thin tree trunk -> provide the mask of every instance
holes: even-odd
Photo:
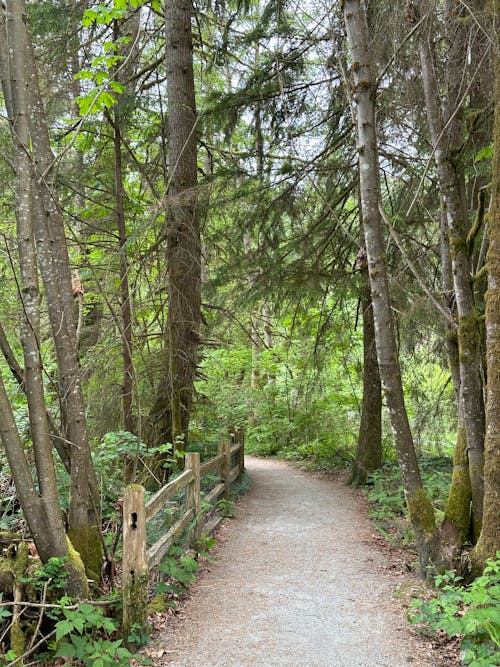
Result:
[[[134,424],[132,407],[134,370],[132,356],[132,318],[130,294],[128,278],[128,261],[126,245],[127,241],[124,200],[124,194],[122,164],[120,114],[116,108],[113,115],[115,174],[115,202],[119,242],[120,283],[121,303],[123,372],[122,391],[123,426],[125,431],[134,432]],[[125,477],[127,483],[131,481],[133,474],[133,462],[126,460],[125,469]]]
[[[381,380],[392,426],[405,494],[411,521],[415,532],[422,576],[435,554],[435,519],[432,505],[423,487],[405,406],[396,342],[394,333],[389,292],[382,219],[379,211],[380,197],[379,172],[375,118],[376,81],[371,64],[374,60],[369,51],[368,32],[365,13],[360,0],[345,0],[344,5],[344,16],[352,62],[356,116],[360,179],[361,206],[371,288],[377,352]]]
[[[55,523],[55,517],[61,517],[59,505],[52,509],[52,523],[47,514],[47,505],[36,489],[24,451],[23,444],[19,436],[10,404],[7,395],[1,374],[0,375],[0,437],[5,450],[16,488],[16,493],[32,537],[41,559],[44,563],[51,557],[61,557],[67,554],[67,546],[62,519],[55,534],[53,530]]]
[[[457,549],[471,538],[471,517],[470,513],[471,491],[467,450],[467,443],[462,404],[459,399],[460,391],[460,367],[457,331],[455,327],[447,325],[445,333],[449,367],[457,401],[458,422],[457,429],[457,437],[454,450],[452,478],[445,511],[444,519],[441,526],[441,547],[443,564],[450,569],[453,565]],[[451,313],[454,309],[454,297],[452,264],[447,227],[446,204],[442,200],[441,209],[441,247],[442,289],[445,301]]]
[[[25,85],[26,53],[24,48],[15,48],[22,43],[23,25],[23,12],[11,3],[7,4],[7,28],[9,52],[10,89],[13,114],[11,125],[16,149],[16,206],[17,240],[21,278],[20,282],[23,311],[23,322],[22,343],[24,359],[24,376],[31,433],[41,499],[47,513],[46,520],[53,545],[59,554],[66,551],[65,537],[59,505],[54,465],[45,405],[42,371],[42,363],[39,346],[40,334],[40,298],[32,220],[32,167],[28,149],[30,138],[28,107]]]
[[[381,418],[382,400],[381,384],[377,357],[372,302],[368,271],[368,267],[365,249],[362,247],[358,255],[358,266],[360,270],[361,282],[361,300],[363,335],[363,394],[360,424],[356,455],[350,478],[349,483],[355,486],[360,486],[366,483],[368,477],[372,472],[380,467],[382,460],[382,422]]]

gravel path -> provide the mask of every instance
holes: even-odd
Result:
[[[239,505],[238,517],[226,525],[216,559],[193,586],[180,618],[171,623],[158,638],[155,665],[185,667],[242,667],[258,665],[272,667],[403,667],[407,665],[435,667],[439,662],[428,647],[412,635],[400,606],[392,595],[399,578],[383,570],[384,557],[369,544],[370,526],[353,493],[339,482],[299,471],[284,463],[247,457],[246,466],[251,478],[251,489]]]

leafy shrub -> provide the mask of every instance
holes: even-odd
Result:
[[[124,667],[129,664],[133,655],[123,644],[123,639],[110,639],[116,630],[116,621],[105,616],[102,609],[86,603],[78,604],[78,609],[62,609],[63,618],[55,624],[56,638],[52,648],[57,649],[54,657],[70,658],[80,660],[85,667],[109,667],[119,665]]]
[[[200,567],[196,560],[184,555],[182,547],[172,546],[165,558],[159,566],[158,570],[165,576],[165,580],[160,581],[156,586],[156,593],[168,593],[178,595],[184,594],[188,588],[189,584],[193,582]]]
[[[500,662],[500,552],[497,552],[497,558],[489,560],[482,576],[476,578],[472,584],[464,587],[459,584],[461,578],[450,572],[435,577],[435,582],[440,590],[440,594],[428,602],[421,600],[414,600],[409,615],[410,622],[422,625],[422,630],[434,633],[440,629],[451,637],[461,638],[461,655],[463,662],[471,667],[496,667]]]

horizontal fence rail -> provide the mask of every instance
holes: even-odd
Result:
[[[178,544],[187,533],[186,542],[188,546],[194,546],[203,529],[202,501],[215,505],[220,496],[230,499],[231,485],[241,474],[244,468],[244,437],[241,431],[227,439],[221,439],[218,443],[216,456],[200,464],[199,452],[187,452],[185,456],[185,467],[183,472],[160,489],[146,502],[144,488],[138,484],[131,484],[125,488],[123,507],[123,567],[122,584],[123,606],[123,626],[126,637],[133,627],[145,631],[147,624],[147,598],[149,575],[152,570],[161,563],[172,545]],[[185,501],[182,514],[151,547],[147,548],[146,526],[181,490],[185,490]],[[201,479],[209,474],[216,474],[219,480],[212,489],[203,495],[201,491]]]

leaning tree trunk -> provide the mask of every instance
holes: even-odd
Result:
[[[372,297],[377,353],[381,380],[389,412],[408,509],[416,537],[422,575],[434,557],[436,528],[433,507],[423,487],[404,401],[403,389],[391,311],[382,221],[379,208],[381,202],[380,197],[379,172],[375,119],[376,81],[372,66],[373,58],[370,53],[366,17],[361,0],[345,0],[344,5],[344,17],[352,63],[359,161],[361,206]]]
[[[374,320],[366,254],[363,246],[358,254],[358,266],[360,270],[361,290],[361,300],[363,335],[363,390],[362,407],[356,455],[349,483],[355,486],[360,486],[366,483],[368,477],[372,472],[380,467],[382,460],[382,421],[381,417],[382,401],[381,384],[376,349]]]
[[[47,121],[40,93],[37,71],[24,0],[7,2],[7,11],[20,16],[20,26],[16,34],[7,33],[14,53],[23,52],[25,60],[20,83],[27,91],[22,108],[13,111],[26,119],[29,137],[26,147],[34,168],[32,195],[33,228],[35,239],[37,260],[43,284],[58,366],[59,394],[63,427],[63,436],[71,446],[71,480],[69,513],[69,534],[75,548],[80,553],[89,574],[96,579],[100,578],[102,548],[98,531],[98,489],[92,462],[86,427],[85,407],[81,388],[74,317],[70,267],[63,219],[59,208],[55,184],[55,161],[50,145]]]
[[[22,509],[41,558],[45,562],[52,556],[68,556],[67,569],[72,575],[68,584],[72,594],[85,595],[88,591],[81,561],[69,550],[59,505],[48,418],[45,403],[43,384],[43,369],[40,351],[40,296],[37,270],[36,237],[33,224],[36,181],[30,152],[31,134],[28,94],[26,82],[30,65],[25,36],[25,11],[21,2],[7,2],[5,10],[0,8],[1,36],[8,47],[7,52],[3,48],[0,57],[3,89],[10,121],[16,156],[16,215],[21,294],[23,309],[23,326],[22,343],[25,367],[23,377],[27,399],[31,434],[38,486],[34,484],[24,450],[2,381],[0,385],[0,435],[7,454]]]
[[[457,307],[460,378],[459,400],[466,435],[472,500],[472,530],[474,539],[478,538],[482,517],[483,495],[484,435],[484,413],[479,330],[471,280],[472,268],[467,249],[468,218],[465,197],[464,169],[457,155],[463,142],[463,131],[461,125],[461,105],[459,90],[466,51],[461,25],[457,25],[452,33],[453,24],[460,15],[458,3],[446,3],[449,44],[448,84],[449,88],[446,102],[448,118],[446,125],[443,121],[439,103],[440,99],[430,41],[430,30],[420,32],[419,44],[424,92],[428,122],[441,192],[446,206],[448,233],[452,259],[453,281]]]
[[[194,8],[190,0],[171,0],[165,4],[165,26],[168,108],[169,148],[169,173],[166,216],[167,235],[168,307],[166,341],[168,357],[167,367],[151,417],[156,429],[155,438],[156,442],[171,442],[177,448],[181,440],[187,440],[200,335],[201,279],[201,250],[197,196],[197,123],[195,99],[191,21]]]
[[[477,573],[482,569],[487,558],[493,558],[500,549],[500,46],[496,32],[496,82],[493,173],[492,180],[492,198],[490,210],[488,264],[488,288],[486,296],[487,387],[485,461],[484,471],[485,485],[483,521],[480,537],[472,554],[473,568]],[[500,0],[495,1],[496,19],[500,18]]]

